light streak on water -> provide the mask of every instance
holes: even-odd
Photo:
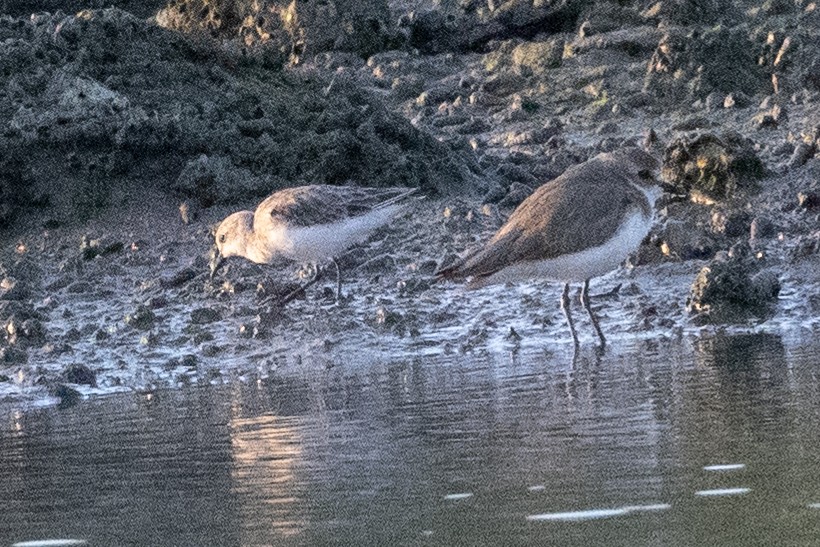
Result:
[[[567,512],[547,513],[528,515],[526,518],[531,521],[562,521],[567,522],[600,519],[626,515],[630,513],[658,511],[666,510],[672,507],[668,504],[651,504],[647,505],[639,505],[608,509],[597,509]]]

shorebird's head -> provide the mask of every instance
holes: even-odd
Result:
[[[212,279],[215,274],[224,263],[226,259],[237,256],[243,256],[247,255],[248,238],[253,234],[253,213],[249,211],[242,211],[232,214],[223,220],[214,232],[215,242],[211,252],[210,263],[210,275]]]
[[[635,147],[626,147],[606,154],[610,160],[616,162],[620,168],[625,169],[635,182],[643,186],[653,186],[659,184],[657,179],[660,169],[660,163],[656,158],[641,148]]]
[[[606,161],[610,161],[620,169],[625,170],[632,181],[650,195],[657,199],[663,192],[669,192],[673,190],[660,176],[661,164],[655,157],[640,147],[626,147],[609,153],[601,155]]]

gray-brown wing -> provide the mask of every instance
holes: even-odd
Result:
[[[399,188],[370,188],[347,186],[311,185],[280,190],[267,198],[258,206],[255,215],[255,224],[274,222],[285,222],[292,226],[306,226],[332,222],[364,214],[377,208],[394,203],[415,192],[415,189]]]
[[[560,255],[578,252],[605,243],[617,229],[627,213],[634,208],[646,208],[644,195],[630,184],[626,173],[611,169],[599,162],[589,162],[572,169],[538,189],[515,210],[506,223],[485,246],[453,266],[440,273],[446,277],[489,276],[515,262],[550,259]]]

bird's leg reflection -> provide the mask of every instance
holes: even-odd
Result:
[[[600,347],[603,348],[606,344],[606,339],[600,327],[599,322],[592,309],[590,304],[589,291],[589,279],[586,279],[583,285],[580,298],[583,306],[586,310],[590,318],[594,328],[601,342]]]
[[[340,267],[338,263],[335,258],[330,258],[331,261],[335,268],[336,272],[336,302],[339,303],[342,297],[342,287],[341,272]]]
[[[579,340],[575,328],[573,319],[569,308],[570,302],[569,294],[570,288],[569,283],[566,283],[563,290],[560,302],[561,308],[564,314],[572,336],[574,347],[574,352],[577,356],[579,348]]]

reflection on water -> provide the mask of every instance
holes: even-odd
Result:
[[[0,545],[49,538],[86,539],[89,545],[490,545],[513,544],[592,545],[815,545],[820,534],[819,386],[817,362],[820,346],[787,348],[776,335],[751,335],[614,349],[599,359],[591,352],[573,365],[538,354],[509,356],[461,356],[400,363],[360,363],[251,383],[106,398],[63,410],[45,409],[3,413],[0,429]]]
[[[307,512],[304,507],[306,497],[295,468],[301,463],[303,450],[300,432],[300,420],[289,417],[263,415],[252,418],[236,418],[231,421],[232,437],[232,454],[236,464],[233,468],[234,491],[242,508],[242,513],[261,517],[247,523],[249,528],[243,534],[243,544],[248,544],[252,539],[272,529],[283,536],[296,536],[307,527]]]

